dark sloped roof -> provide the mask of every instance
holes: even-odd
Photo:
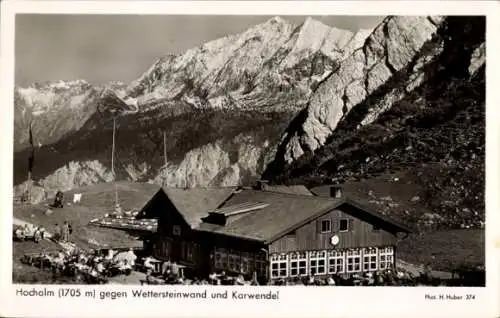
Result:
[[[313,193],[307,189],[308,188],[303,185],[292,185],[288,186],[280,185],[266,185],[264,190],[267,191],[281,193],[295,194],[300,195],[313,196]]]
[[[197,227],[202,222],[202,218],[208,215],[208,212],[216,209],[226,201],[235,191],[238,187],[223,187],[221,188],[190,188],[186,189],[178,188],[163,188],[163,190],[187,223],[193,228]]]
[[[229,219],[226,225],[222,226],[206,223],[200,224],[198,230],[262,241],[269,241],[278,234],[300,223],[312,215],[325,212],[334,207],[338,200],[309,196],[279,193],[264,191],[248,190],[244,190],[231,197],[224,205],[234,205],[246,202],[259,202],[268,203],[269,205],[263,208],[240,216],[233,220]]]
[[[219,225],[207,223],[202,223],[198,228],[199,230],[265,242],[269,243],[306,223],[311,221],[325,213],[342,205],[348,205],[356,209],[348,209],[344,212],[351,213],[355,217],[362,217],[362,214],[383,221],[396,231],[405,232],[412,232],[407,227],[390,219],[368,207],[362,205],[353,200],[345,197],[338,199],[327,197],[309,196],[250,190],[245,190],[236,194],[227,201],[224,205],[237,205],[246,202],[258,201],[259,202],[268,203],[269,205],[261,209],[233,217],[228,218],[225,225]]]

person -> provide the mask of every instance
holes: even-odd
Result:
[[[171,262],[169,260],[167,261],[162,263],[161,273],[164,277],[165,276],[170,273],[171,266]]]
[[[41,233],[39,228],[37,227],[35,230],[33,238],[35,243],[37,243],[38,244],[41,239]]]
[[[21,242],[25,238],[23,230],[19,227],[15,229],[14,235],[16,240],[21,240]]]
[[[40,235],[40,237],[42,240],[45,239],[45,228],[41,227],[39,227]]]
[[[64,242],[68,242],[69,240],[69,225],[67,221],[64,221],[63,227],[62,230],[62,241]]]
[[[329,276],[327,280],[327,284],[330,286],[334,286],[336,285],[335,283],[335,279],[334,281],[333,277]]]
[[[150,270],[153,271],[155,267],[154,266],[152,263],[153,260],[155,260],[151,257],[149,256],[144,259],[144,268],[145,266],[146,270]]]
[[[57,241],[61,239],[61,228],[58,224],[57,222],[55,225],[55,227],[53,239]]]
[[[105,268],[102,262],[98,261],[97,262],[96,267],[95,267],[98,273],[101,273],[99,274],[104,275],[105,269]]]
[[[108,252],[108,253],[105,258],[105,260],[110,261],[112,261],[114,257],[114,253],[115,254],[113,249],[109,249]]]
[[[88,258],[84,253],[80,253],[78,256],[78,261],[81,263],[86,263],[88,262]]]
[[[308,279],[308,285],[314,285],[315,283],[315,278],[313,276],[309,276]]]
[[[257,277],[257,273],[254,271],[252,275],[251,285],[254,286],[258,286],[259,284]]]
[[[235,285],[245,285],[245,281],[243,275],[239,274],[236,279],[235,281]]]
[[[130,248],[128,252],[127,258],[129,262],[132,267],[135,266],[135,262],[137,258],[137,257],[134,252],[132,248]]]
[[[152,270],[151,268],[147,268],[146,272],[146,276],[145,279],[147,283],[148,284],[152,284],[154,281],[152,275]]]
[[[172,279],[175,279],[179,277],[179,268],[176,262],[172,262],[171,266],[170,267],[170,272],[168,276]]]
[[[215,285],[218,279],[218,277],[216,273],[214,272],[210,274],[209,275],[209,280],[212,285]]]
[[[128,259],[123,259],[120,263],[119,267],[117,268],[121,271],[120,272],[125,274],[126,275],[130,275],[132,271],[132,267],[128,261],[126,260]]]
[[[29,224],[25,224],[24,228],[24,232],[25,240],[33,238],[33,230]]]

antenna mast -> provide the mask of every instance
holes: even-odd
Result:
[[[162,183],[163,183],[162,186],[164,186],[167,184],[166,180],[168,175],[167,166],[167,158],[166,141],[166,133],[164,130],[163,135],[163,139],[164,157],[164,175]]]
[[[112,155],[111,162],[113,179],[115,191],[115,213],[117,214],[121,214],[121,208],[119,203],[117,187],[116,180],[116,176],[114,167],[115,147],[115,139],[116,121],[116,117],[113,117],[113,130],[112,151]]]

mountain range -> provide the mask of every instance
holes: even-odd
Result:
[[[388,16],[373,30],[346,31],[330,27],[310,18],[300,25],[295,25],[279,17],[275,17],[242,33],[211,41],[177,55],[169,54],[160,58],[137,79],[128,84],[115,82],[104,85],[93,85],[83,80],[36,83],[27,88],[15,87],[15,136],[14,181],[16,193],[21,193],[25,186],[28,152],[28,126],[32,123],[36,146],[34,202],[42,200],[56,191],[111,180],[112,119],[116,116],[116,171],[118,179],[155,182],[175,187],[213,186],[247,184],[262,177],[276,183],[306,183],[314,185],[330,182],[342,183],[376,179],[399,173],[400,177],[412,170],[433,192],[420,210],[448,216],[464,209],[475,215],[484,215],[483,190],[478,185],[484,177],[484,113],[485,21],[480,17]],[[461,177],[456,173],[459,166],[468,168],[475,176]],[[473,223],[467,215],[452,220],[462,225]],[[424,177],[434,176],[433,182]]]
[[[196,186],[240,184],[257,178],[272,158],[281,132],[293,116],[306,104],[315,88],[339,67],[341,61],[362,44],[372,30],[349,31],[332,28],[310,18],[298,26],[279,17],[275,17],[240,34],[231,35],[209,42],[178,55],[169,54],[160,58],[138,79],[127,85],[117,82],[101,85],[93,85],[83,80],[36,83],[27,88],[15,87],[15,167],[14,184],[21,184],[26,178],[26,155],[28,143],[28,127],[31,122],[37,145],[36,153],[37,161],[33,174],[42,196],[49,190],[70,188],[103,181],[110,181],[111,125],[112,118],[117,114],[117,177],[140,181],[166,182],[169,186]],[[163,132],[167,135],[167,167],[163,156]]]

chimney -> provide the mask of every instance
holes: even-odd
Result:
[[[343,189],[340,187],[336,186],[332,186],[331,188],[330,186],[330,196],[338,199],[343,197]]]
[[[257,189],[263,191],[267,190],[268,180],[258,180],[257,183]]]

